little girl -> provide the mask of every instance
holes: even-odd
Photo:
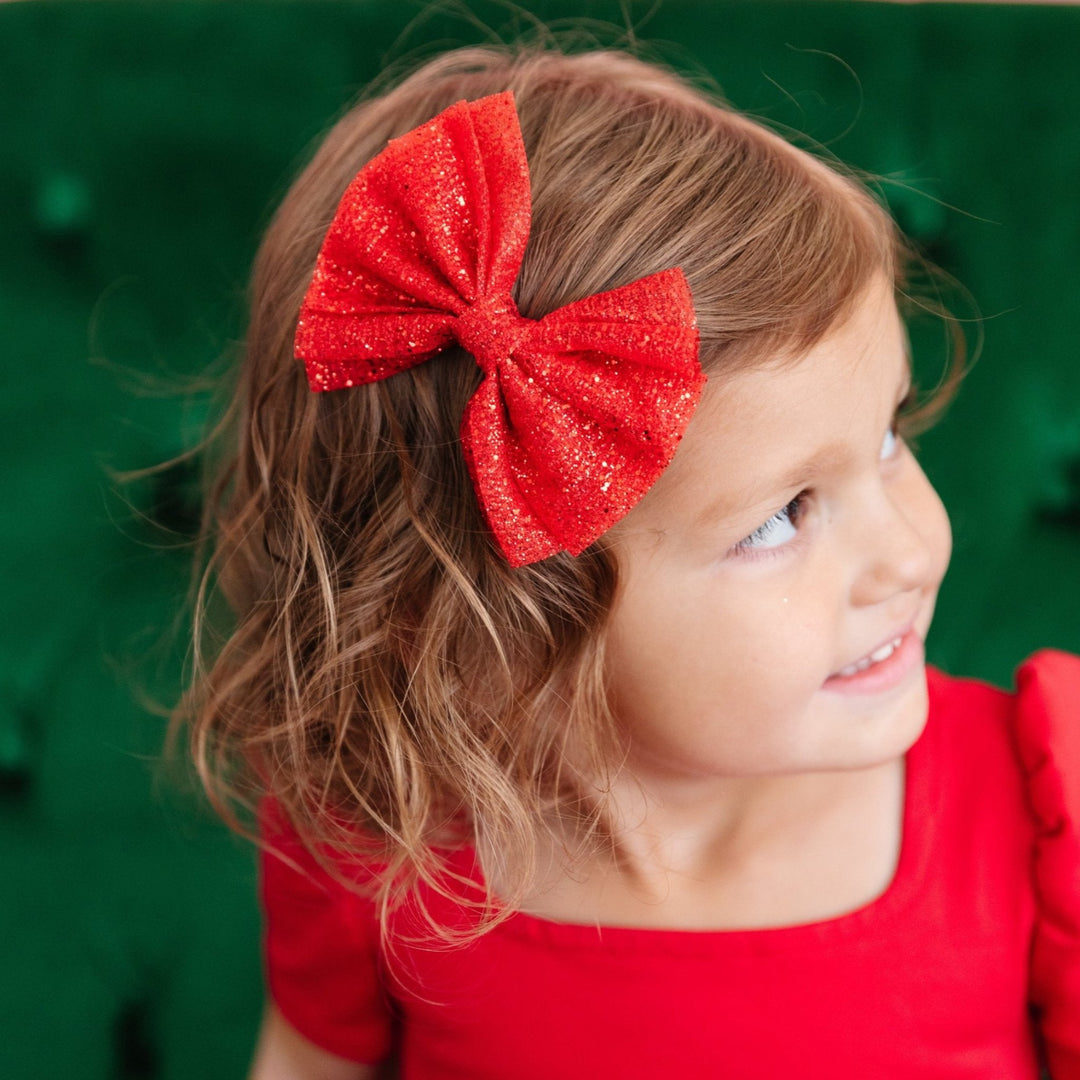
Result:
[[[926,669],[922,649],[951,546],[946,514],[903,439],[934,401],[916,400],[897,297],[904,297],[908,254],[883,209],[859,184],[663,71],[622,55],[471,49],[446,55],[342,117],[279,208],[256,262],[250,329],[235,398],[233,439],[212,498],[213,579],[234,614],[232,633],[201,671],[186,704],[196,758],[218,807],[237,825],[239,808],[258,806],[269,1003],[252,1073],[257,1079],[374,1077],[517,1080],[613,1077],[850,1078],[1080,1078],[1080,660],[1045,652],[1021,667],[1016,696]]]

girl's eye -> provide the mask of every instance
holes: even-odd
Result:
[[[775,514],[758,528],[734,546],[735,551],[776,549],[784,545],[796,536],[798,524],[805,496],[801,493],[779,512]]]
[[[885,461],[895,456],[899,448],[900,438],[895,423],[887,432],[883,441],[880,452],[880,460]]]
[[[916,389],[912,386],[898,406],[891,425],[884,438],[880,452],[880,461],[887,461],[896,455],[903,440],[902,432],[909,414],[914,410],[917,400]]]

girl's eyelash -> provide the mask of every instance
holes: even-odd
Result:
[[[911,420],[918,415],[919,397],[917,388],[912,384],[898,404],[893,417],[892,426],[893,432],[903,438],[907,438],[908,429],[912,426]]]
[[[789,541],[770,546],[763,546],[764,542],[770,538],[775,531],[785,523],[797,530],[809,492],[803,491],[784,507],[751,533],[734,545],[733,550],[739,552],[769,552],[786,545]]]
[[[913,385],[898,404],[893,414],[886,439],[892,438],[893,442],[888,453],[882,453],[882,461],[894,456],[895,450],[902,443],[910,446],[913,430],[917,426],[918,408],[918,394]]]

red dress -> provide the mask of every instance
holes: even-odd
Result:
[[[908,755],[903,844],[895,878],[882,897],[852,913],[817,923],[776,929],[707,932],[570,925],[518,914],[467,947],[419,947],[402,942],[410,915],[403,911],[392,926],[393,952],[381,942],[370,904],[331,882],[300,849],[271,807],[266,830],[309,871],[305,876],[271,855],[262,864],[268,984],[280,1012],[308,1039],[341,1057],[375,1063],[397,1044],[405,1080],[566,1080],[688,1078],[843,1080],[847,1078],[1036,1080],[1042,1054],[1055,1080],[1080,1080],[1080,658],[1044,651],[1019,669],[1017,695],[929,671],[930,712],[926,730]],[[444,901],[429,897],[441,917],[454,920]]]

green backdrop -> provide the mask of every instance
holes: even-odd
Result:
[[[261,1006],[251,857],[189,796],[177,792],[155,767],[163,725],[150,704],[175,697],[184,647],[169,636],[180,620],[186,567],[182,544],[197,506],[189,470],[119,487],[109,473],[159,462],[194,441],[205,413],[205,399],[175,389],[216,362],[241,332],[244,276],[262,225],[315,136],[382,64],[513,29],[509,7],[474,3],[475,23],[444,5],[438,15],[411,1],[109,2],[0,4],[0,314],[5,362],[0,427],[4,566],[0,682],[0,1078],[225,1078],[242,1074]],[[1080,372],[1076,344],[1080,267],[1080,9],[1066,7],[691,0],[609,2],[528,4],[549,22],[577,14],[626,25],[622,9],[663,58],[710,72],[735,104],[826,144],[839,156],[894,181],[884,187],[906,229],[971,291],[983,313],[984,353],[944,426],[923,438],[923,458],[953,515],[957,549],[930,644],[932,658],[952,670],[1006,683],[1017,660],[1041,644],[1080,649]]]

